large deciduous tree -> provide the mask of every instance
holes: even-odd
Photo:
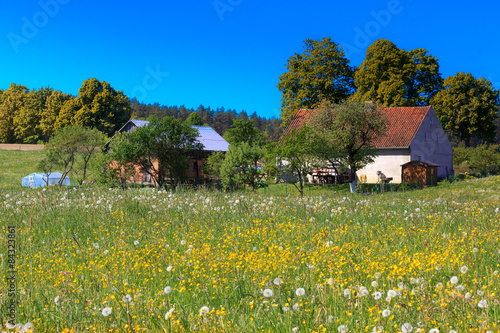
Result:
[[[476,79],[469,73],[461,72],[447,78],[444,82],[444,87],[432,100],[432,104],[440,120],[444,127],[465,142],[465,146],[469,147],[471,143],[471,139],[476,136],[482,139],[492,142],[494,138],[496,128],[495,121],[499,116],[499,110],[500,104],[499,95],[499,91],[494,90],[491,82],[483,78]]]
[[[350,170],[350,178],[352,183],[351,190],[354,191],[355,187],[356,172],[367,164],[372,162],[377,153],[374,144],[376,137],[384,135],[387,131],[385,115],[372,103],[366,103],[357,100],[346,103],[336,104],[325,101],[318,107],[317,111],[312,117],[309,124],[317,136],[321,138],[324,143],[325,149],[331,150],[333,156],[338,156],[338,162]]]
[[[24,99],[23,105],[14,116],[15,135],[18,143],[19,142],[30,144],[37,143],[38,140],[42,138],[43,132],[41,126],[41,124],[46,106],[47,99],[51,96],[54,91],[54,89],[47,87],[29,91]]]
[[[16,137],[14,119],[24,105],[25,99],[29,91],[29,89],[24,86],[12,83],[6,91],[2,93],[2,102],[0,106],[0,142],[5,143],[12,143],[16,142]]]
[[[355,74],[355,84],[357,91],[352,98],[367,101],[372,101],[388,107],[397,106],[417,106],[428,105],[432,97],[441,89],[443,80],[439,71],[438,60],[422,48],[407,51],[397,48],[395,44],[388,40],[380,39],[368,47],[365,59]]]
[[[82,86],[79,90],[78,97],[66,102],[63,107],[56,122],[56,128],[60,128],[69,125],[78,125],[91,128],[95,128],[104,133],[112,136],[119,128],[129,120],[131,113],[130,100],[124,95],[122,91],[117,91],[111,87],[109,83],[92,78],[83,82]]]
[[[300,108],[315,108],[324,98],[337,103],[346,100],[354,91],[354,69],[349,64],[349,60],[345,58],[345,54],[341,47],[329,38],[324,38],[321,40],[314,40],[308,39],[304,41],[305,47],[305,51],[301,54],[297,53],[288,59],[286,66],[287,71],[280,76],[280,81],[277,86],[282,94],[281,105],[281,117],[285,125]]]

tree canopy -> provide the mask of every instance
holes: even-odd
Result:
[[[485,140],[492,142],[494,139],[496,129],[495,122],[499,116],[499,110],[500,104],[499,95],[499,91],[494,90],[491,82],[483,78],[476,79],[469,73],[461,72],[447,78],[444,82],[444,89],[439,92],[432,100],[432,104],[444,128],[451,131],[453,135],[457,136],[464,141],[466,146],[469,147],[472,138],[476,136]]]
[[[352,98],[364,101],[372,101],[388,107],[399,106],[416,106],[429,105],[431,98],[442,88],[442,80],[437,59],[429,54],[423,48],[407,51],[397,48],[395,44],[388,40],[380,39],[368,47],[365,59],[355,74],[355,85],[357,90]]]
[[[371,103],[365,103],[357,100],[345,103],[335,104],[325,101],[318,107],[318,111],[311,117],[309,124],[316,136],[320,137],[324,143],[325,149],[331,152],[332,156],[338,157],[338,162],[350,170],[350,175],[351,181],[355,181],[356,171],[364,167],[366,164],[371,163],[376,155],[376,150],[374,146],[374,141],[377,136],[384,135],[387,130],[385,115]]]
[[[338,103],[347,99],[354,91],[354,68],[349,65],[349,60],[345,58],[345,54],[342,48],[329,38],[324,38],[320,40],[305,39],[304,44],[305,51],[301,54],[297,53],[288,59],[286,66],[287,71],[280,76],[277,87],[282,94],[281,105],[281,117],[285,125],[300,108],[314,108],[324,99]]]

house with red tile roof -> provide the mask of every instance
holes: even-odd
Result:
[[[385,135],[376,138],[374,143],[378,154],[373,163],[369,164],[357,172],[357,176],[360,181],[370,183],[379,182],[381,173],[388,178],[392,178],[392,182],[399,184],[402,180],[402,165],[412,161],[428,162],[434,165],[438,165],[436,179],[445,178],[453,174],[453,151],[449,141],[432,106],[421,106],[419,107],[399,107],[379,108],[385,114],[387,121],[387,131]],[[301,109],[296,114],[286,129],[285,133],[303,126],[316,110]]]

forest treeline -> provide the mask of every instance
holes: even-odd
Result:
[[[30,90],[25,86],[13,83],[6,90],[0,89],[0,143],[23,143],[28,144],[47,143],[57,129],[72,125],[96,129],[110,137],[131,118],[147,119],[153,116],[158,119],[168,116],[184,122],[192,113],[196,112],[204,125],[211,126],[222,136],[230,127],[235,119],[246,120],[251,120],[256,128],[258,128],[269,141],[276,141],[282,132],[281,121],[276,118],[267,119],[259,116],[255,112],[249,115],[244,110],[239,112],[235,110],[218,107],[214,109],[201,105],[196,109],[183,106],[165,106],[158,103],[152,104],[141,103],[135,97],[131,100],[121,91],[115,90],[109,83],[92,78],[83,82],[77,96],[70,95],[49,87],[44,87]]]
[[[160,105],[159,103],[149,104],[141,103],[135,98],[131,99],[132,119],[146,119],[152,116],[158,119],[168,116],[183,122],[195,111],[200,117],[203,125],[209,126],[222,135],[231,127],[235,119],[246,121],[251,120],[254,126],[260,130],[266,139],[270,141],[277,141],[283,130],[280,119],[273,117],[268,119],[260,116],[255,112],[249,115],[245,110],[238,112],[233,109],[226,109],[223,107],[218,107],[214,109],[201,105],[197,108],[187,108],[183,105],[179,106],[172,106]]]

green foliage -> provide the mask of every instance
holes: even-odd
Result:
[[[287,71],[279,77],[280,82],[276,85],[282,94],[281,105],[281,117],[285,125],[290,120],[297,111],[302,108],[315,108],[324,98],[337,103],[345,100],[354,92],[354,70],[349,64],[349,60],[345,58],[345,54],[341,47],[329,38],[324,38],[321,40],[314,40],[308,39],[304,40],[305,50],[301,55],[297,53],[288,59],[286,67]]]
[[[96,182],[101,185],[112,186],[119,185],[124,189],[127,181],[134,176],[135,170],[135,165],[131,162],[133,158],[127,154],[131,151],[128,147],[130,144],[127,139],[127,134],[119,134],[114,137],[109,144],[108,150],[100,152],[92,165],[93,168],[96,175]]]
[[[364,103],[360,101],[354,101],[336,105],[325,101],[319,106],[318,111],[312,117],[309,125],[313,130],[313,135],[323,143],[326,151],[331,157],[333,163],[336,157],[339,163],[345,167],[350,169],[350,176],[351,180],[355,180],[355,175],[356,171],[362,168],[367,164],[372,162],[374,157],[377,155],[374,145],[374,139],[378,136],[384,135],[387,130],[386,123],[386,119],[382,112],[375,107],[372,103]],[[321,154],[317,157],[327,157]]]
[[[44,108],[42,109],[40,117],[39,127],[45,141],[48,142],[49,138],[53,135],[56,129],[55,125],[62,108],[64,104],[72,98],[72,96],[68,94],[62,93],[61,91],[53,90],[51,94],[47,97]]]
[[[189,165],[189,154],[193,154],[197,150],[203,149],[203,145],[196,140],[200,132],[191,126],[169,117],[166,117],[160,120],[153,120],[146,126],[137,128],[136,130],[127,136],[126,144],[120,145],[119,148],[125,150],[119,153],[127,157],[127,161],[131,163],[137,164],[145,171],[149,172],[157,185],[161,186],[167,181],[174,187],[185,178]]]
[[[264,174],[263,170],[259,168],[259,162],[264,158],[264,147],[257,145],[253,145],[249,142],[241,142],[243,143],[230,145],[229,150],[226,154],[226,156],[221,168],[221,172],[222,182],[229,187],[238,184],[247,184],[255,190],[257,186],[263,178]]]
[[[22,183],[22,178],[35,171],[35,167],[45,156],[45,152],[42,150],[29,151],[19,150],[0,150],[0,188],[8,188],[6,187],[20,188]]]
[[[38,90],[32,90],[25,95],[23,106],[14,114],[14,122],[16,141],[28,144],[34,144],[42,138],[43,132],[40,125],[46,106],[47,99],[53,94],[54,90],[48,87],[46,88],[41,88]]]
[[[221,179],[221,171],[225,158],[225,152],[220,151],[210,154],[208,157],[204,162],[204,173],[205,173],[217,179]]]
[[[101,145],[104,144],[105,138],[103,134],[95,129],[90,129],[79,126],[66,126],[56,131],[53,137],[45,147],[46,153],[45,159],[39,164],[39,168],[46,172],[56,170],[50,170],[50,167],[59,169],[62,175],[58,185],[60,186],[67,175],[71,173],[76,177],[76,181],[81,185],[85,180],[87,176],[87,171],[92,158],[93,158]]]
[[[112,135],[130,119],[131,111],[129,98],[124,95],[122,91],[117,91],[112,88],[109,83],[92,78],[83,82],[78,97],[65,103],[56,122],[56,128],[60,128],[71,124],[90,128],[94,128],[108,135]]]
[[[456,136],[465,141],[465,146],[470,147],[471,139],[476,136],[486,140],[492,142],[494,138],[496,128],[494,123],[498,116],[500,104],[499,95],[499,91],[494,90],[491,82],[483,78],[477,79],[470,74],[461,72],[447,78],[444,82],[444,89],[439,92],[432,100],[432,104],[444,128],[451,131]]]
[[[188,117],[185,122],[186,125],[193,126],[193,125],[198,126],[202,126],[203,124],[203,122],[200,116],[196,112],[192,112]]]
[[[242,143],[246,142],[253,146],[255,145],[260,146],[264,146],[264,139],[259,129],[254,126],[251,120],[246,121],[235,119],[231,128],[226,131],[224,135],[224,139],[231,145],[238,145]]]
[[[16,114],[24,105],[25,99],[29,89],[23,86],[12,83],[6,91],[2,93],[2,102],[0,106],[0,142],[5,143],[12,143],[16,142],[16,135],[15,130],[14,119]]]
[[[489,169],[498,168],[500,161],[500,156],[499,149],[500,145],[496,144],[488,145],[484,144],[474,148],[470,148],[470,154],[468,162],[469,166],[473,171],[481,173],[487,173]]]
[[[365,59],[355,74],[355,84],[357,91],[352,98],[367,101],[372,101],[388,107],[397,106],[415,106],[428,105],[431,98],[442,88],[442,80],[437,59],[429,54],[423,48],[407,51],[397,48],[395,44],[388,40],[380,39],[368,47]]]
[[[308,144],[308,136],[311,131],[309,127],[304,127],[299,130],[294,130],[283,135],[281,140],[274,147],[274,154],[276,157],[277,172],[279,173],[279,179],[284,182],[293,184],[302,197],[304,194],[304,185],[307,176],[312,170],[314,164],[316,164],[317,159],[313,155]],[[273,151],[269,146],[268,150],[273,153]],[[272,157],[272,153],[267,155]],[[272,163],[271,158],[268,163]]]
[[[453,150],[453,165],[457,166],[460,165],[469,160],[471,151],[471,148],[465,147],[454,147]]]

